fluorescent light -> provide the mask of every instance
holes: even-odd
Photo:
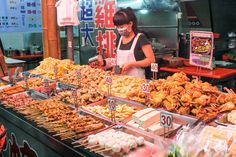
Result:
[[[144,9],[138,11],[142,14],[147,14],[148,12],[148,10]]]

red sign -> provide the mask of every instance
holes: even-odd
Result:
[[[161,112],[160,117],[160,125],[164,127],[171,128],[172,128],[173,124],[172,125],[173,116],[172,115],[167,113]]]
[[[190,34],[190,64],[201,67],[205,68],[212,69],[213,47],[214,45],[213,40],[214,42],[213,33],[211,32],[195,31],[191,31]]]
[[[112,77],[110,76],[106,76],[106,83],[109,85],[113,84],[112,83]]]
[[[82,78],[81,77],[81,73],[80,70],[77,70],[75,71],[78,79]]]
[[[103,33],[102,30],[98,30],[98,32],[96,36],[96,40],[98,44],[96,48],[98,53],[100,54],[104,54],[105,57],[113,57],[115,52],[116,47],[115,42],[117,37],[115,33],[114,32],[115,27],[113,23],[113,17],[115,13],[116,9],[115,8],[115,0],[97,0],[95,12],[95,19],[94,21],[96,30],[97,29],[105,29],[105,31]]]
[[[145,93],[150,93],[150,88],[149,83],[143,83],[142,86],[142,91]]]
[[[74,89],[72,91],[72,97],[77,97],[77,91],[78,90]]]
[[[158,64],[156,63],[151,63],[151,71],[154,72],[158,72]]]

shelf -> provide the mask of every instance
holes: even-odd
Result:
[[[226,51],[233,50],[235,49],[236,51],[236,47],[232,48],[228,48],[219,50],[214,50],[215,53]]]
[[[236,36],[234,37],[224,37],[220,38],[222,37],[218,38],[213,39],[215,40],[225,40],[232,39],[236,38]]]

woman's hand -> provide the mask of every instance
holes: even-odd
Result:
[[[103,60],[102,55],[98,55],[98,56],[97,60],[94,61],[89,64],[91,67],[102,66],[104,65],[104,61]]]
[[[98,65],[103,66],[104,65],[104,61],[102,55],[98,55],[98,60],[97,58]]]
[[[123,64],[122,69],[121,75],[122,74],[126,74],[128,71],[129,70],[134,66],[133,63],[125,63],[127,64]]]

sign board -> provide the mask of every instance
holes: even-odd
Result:
[[[205,68],[212,69],[213,48],[214,42],[213,32],[197,31],[191,31],[190,34],[190,64],[193,65]]]
[[[158,72],[158,64],[156,63],[151,63],[151,71],[154,72]]]
[[[112,83],[112,76],[106,76],[106,83],[109,85],[113,84]]]
[[[172,128],[173,124],[172,125],[173,121],[173,116],[172,115],[167,113],[161,112],[160,117],[160,125],[166,128]]]
[[[142,91],[145,93],[150,93],[150,88],[149,83],[143,83],[142,86]]]
[[[105,57],[114,57],[115,53],[116,46],[115,42],[117,38],[115,31],[114,32],[115,27],[113,23],[113,17],[116,11],[116,0],[81,0],[79,1],[80,7],[80,28],[82,43],[82,47],[88,45],[95,48],[99,54],[104,54]]]
[[[110,99],[108,99],[108,104],[109,110],[114,111],[116,110],[116,106],[114,102],[114,100]]]
[[[37,0],[3,0],[1,1],[0,18],[0,32],[42,32],[42,27],[41,6],[41,1]]]

